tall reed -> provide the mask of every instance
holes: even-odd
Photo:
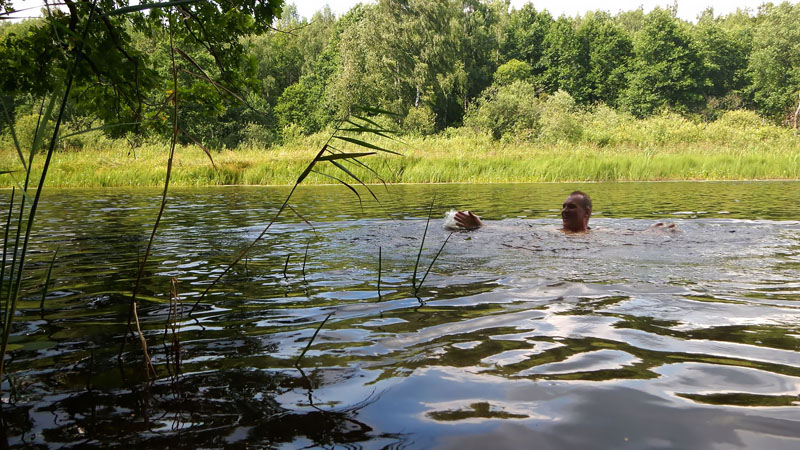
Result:
[[[26,161],[16,135],[14,141],[19,159],[26,172],[24,184],[21,188],[22,198],[17,209],[18,219],[13,245],[8,239],[10,219],[7,223],[4,244],[4,256],[10,244],[13,249],[8,280],[0,276],[0,283],[6,284],[7,296],[5,304],[2,338],[0,342],[0,381],[5,371],[5,358],[16,309],[20,293],[28,248],[31,241],[31,233],[45,181],[55,148],[67,103],[75,76],[75,70],[80,60],[90,25],[94,17],[97,0],[94,0],[73,60],[64,77],[63,84],[63,92],[55,120],[51,119],[58,95],[51,95],[45,112],[38,119],[29,155]],[[49,141],[44,163],[39,174],[35,192],[28,211],[23,235],[22,219],[25,214],[25,200],[30,198],[29,185],[34,166],[34,157],[52,120],[52,133]],[[13,191],[10,206],[10,212],[13,207]],[[0,284],[0,292],[4,291]],[[11,123],[10,115],[6,114]],[[6,262],[4,257],[3,266]]]

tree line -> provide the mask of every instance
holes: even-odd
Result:
[[[641,119],[668,111],[700,121],[714,121],[727,111],[747,109],[774,123],[787,123],[797,105],[800,75],[800,5],[767,3],[754,12],[740,10],[720,17],[707,9],[694,24],[677,18],[675,8],[624,11],[614,15],[598,10],[576,17],[556,17],[530,3],[516,10],[501,0],[381,0],[374,4],[359,4],[338,18],[325,8],[308,20],[299,17],[294,6],[284,4],[280,17],[268,23],[259,20],[256,9],[239,14],[204,14],[213,20],[197,21],[198,10],[186,7],[174,18],[158,12],[109,17],[89,26],[88,33],[94,39],[80,68],[84,75],[71,98],[66,119],[75,128],[100,124],[122,124],[106,129],[107,134],[138,139],[169,133],[166,104],[175,100],[167,82],[171,71],[170,38],[180,53],[180,122],[184,137],[214,147],[233,147],[248,142],[268,146],[291,136],[319,132],[360,104],[395,112],[395,125],[407,133],[432,134],[452,127],[469,126],[499,137],[510,132],[534,135],[552,105],[590,109],[605,106]],[[0,84],[3,104],[21,127],[29,126],[41,98],[57,91],[58,74],[63,71],[80,26],[75,14],[91,7],[85,2],[71,2],[70,12],[18,23],[0,23]],[[268,16],[282,6],[275,2],[239,2],[270,7]],[[171,19],[176,24],[172,29],[162,26]]]

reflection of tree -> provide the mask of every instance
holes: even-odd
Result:
[[[36,444],[79,442],[82,448],[128,447],[139,444],[151,447],[223,447],[245,442],[249,445],[277,445],[295,442],[304,438],[312,442],[315,446],[366,442],[377,438],[401,440],[401,436],[375,433],[371,427],[356,418],[359,410],[370,403],[369,399],[350,407],[334,410],[313,407],[307,411],[286,409],[276,399],[277,395],[297,389],[307,390],[310,399],[314,388],[323,382],[318,371],[307,375],[302,371],[285,371],[233,369],[188,375],[142,388],[107,390],[96,390],[88,386],[86,390],[67,396],[52,396],[39,403],[12,406],[6,405],[0,411],[2,429],[6,436],[22,436],[35,430],[44,440]],[[48,423],[43,417],[52,419]]]

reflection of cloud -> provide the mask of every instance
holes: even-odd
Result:
[[[676,392],[699,394],[708,394],[728,392],[746,392],[756,394],[785,395],[795,394],[800,391],[800,377],[777,374],[753,368],[715,365],[698,363],[667,364],[652,370],[660,375],[659,380],[653,383],[654,389]]]
[[[541,318],[544,314],[540,311],[519,311],[521,312],[508,313],[489,316],[457,322],[443,324],[425,328],[413,333],[406,333],[393,338],[384,340],[382,344],[390,348],[405,348],[438,339],[444,336],[475,332],[481,330],[495,328],[503,326],[515,326],[526,321]]]
[[[571,357],[564,361],[532,367],[519,373],[519,375],[524,376],[535,374],[557,374],[619,369],[642,362],[642,360],[626,352],[615,350],[600,350],[591,352],[578,354]]]
[[[547,423],[537,423],[535,427],[505,422],[485,433],[443,437],[438,448],[447,449],[517,448],[566,449],[666,448],[700,449],[744,447],[777,449],[782,448],[796,448],[800,437],[800,421],[758,416],[750,411],[744,413],[737,409],[701,408],[685,408],[677,407],[658,397],[637,390],[624,388],[608,389],[592,389],[580,388],[568,397],[568,403],[558,421]]]
[[[537,355],[549,350],[564,346],[564,344],[548,342],[535,342],[533,349],[510,350],[481,359],[482,364],[505,366],[519,363],[527,360],[532,356]]]

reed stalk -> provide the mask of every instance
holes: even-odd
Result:
[[[167,162],[166,172],[160,205],[148,242],[142,261],[140,262],[136,280],[131,297],[128,325],[129,330],[133,319],[138,337],[145,361],[145,370],[146,378],[149,382],[151,373],[154,378],[158,376],[151,360],[146,339],[142,331],[138,311],[137,295],[140,288],[143,275],[159,225],[165,211],[176,145],[179,133],[178,119],[179,111],[178,107],[179,101],[178,71],[175,59],[176,49],[174,43],[174,15],[171,6],[169,12],[169,34],[170,56],[173,86],[171,98],[173,104],[171,145]],[[120,358],[124,349],[125,341],[124,339],[120,352]]]
[[[333,312],[328,314],[325,318],[316,329],[305,348],[298,357],[295,362],[295,367],[299,367],[301,361],[304,356],[311,346],[322,328],[328,320],[334,313]]]
[[[381,286],[382,264],[382,247],[379,246],[378,263],[378,273],[377,286],[378,300],[380,303],[381,299]]]
[[[419,265],[424,246],[425,241],[427,234],[435,200],[435,193],[430,205],[425,227],[416,260],[413,272],[412,279],[412,285],[414,292],[414,294],[416,297],[419,290],[416,282]]]
[[[43,320],[44,316],[44,305],[46,297],[48,291],[48,287],[50,283],[52,271],[58,252],[58,246],[54,253],[48,268],[42,291],[42,294],[40,304],[40,314]]]
[[[76,68],[82,56],[82,52],[89,28],[94,18],[95,8],[97,0],[93,0],[90,12],[75,53],[75,57],[67,72],[64,90],[57,117],[54,123],[53,130],[37,187],[28,215],[24,236],[17,266],[17,274],[13,281],[9,279],[9,299],[6,314],[6,319],[3,324],[2,341],[0,345],[0,381],[5,369],[5,358],[22,281],[26,257],[32,229],[50,163],[52,159],[67,103],[75,75]],[[27,189],[33,165],[34,154],[44,134],[37,124],[37,128],[27,165],[25,186],[22,191],[23,199],[20,203],[19,212],[19,218],[11,272],[13,274],[20,242],[21,226],[22,217],[24,212],[24,199],[28,197]],[[45,125],[50,118],[55,96],[52,96],[45,115],[43,116]],[[0,393],[3,388],[0,384]]]
[[[284,201],[258,236],[233,259],[214,279],[197,299],[188,315],[191,316],[200,303],[225,275],[254,248],[256,244],[260,242],[286,208],[294,209],[288,204],[297,188],[312,173],[317,173],[334,179],[347,187],[357,195],[360,202],[361,196],[348,182],[316,169],[321,163],[328,162],[347,176],[364,187],[374,199],[378,200],[373,191],[356,175],[340,164],[339,161],[356,161],[360,164],[365,165],[358,159],[365,156],[374,155],[378,152],[399,155],[399,153],[369,142],[344,135],[345,132],[377,135],[387,137],[394,132],[378,125],[368,118],[352,115],[338,121],[334,129],[322,146],[294,183]],[[360,152],[343,152],[332,145],[334,139],[376,151]],[[397,116],[391,112],[369,107],[353,108],[370,113]],[[355,120],[360,120],[365,123],[360,123]]]

